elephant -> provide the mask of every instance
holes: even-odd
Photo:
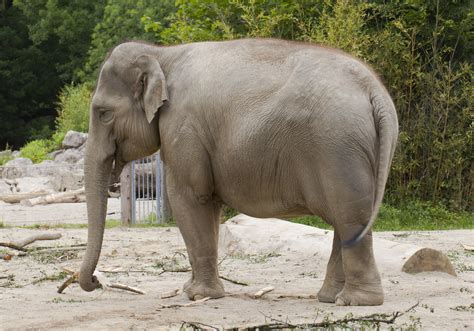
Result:
[[[168,197],[172,212],[184,240],[192,269],[192,276],[183,289],[191,301],[205,297],[218,298],[226,296],[217,266],[220,213],[223,204],[245,214],[259,218],[317,215],[334,228],[333,245],[322,287],[317,295],[319,301],[339,305],[381,305],[385,297],[374,258],[371,229],[381,205],[398,135],[398,121],[395,107],[387,90],[374,72],[364,63],[340,50],[305,42],[255,38],[162,46],[136,41],[123,42],[110,51],[101,68],[91,103],[89,129],[84,166],[88,222],[88,242],[78,281],[84,291],[93,291],[99,284],[93,273],[98,262],[102,245],[107,204],[108,176],[118,176],[126,163],[160,151],[165,171]]]

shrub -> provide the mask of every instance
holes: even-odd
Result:
[[[20,149],[20,156],[31,159],[33,163],[39,163],[49,158],[48,153],[52,151],[54,146],[52,145],[51,141],[44,139],[40,139],[38,140],[34,140],[28,143]]]
[[[82,132],[87,132],[89,123],[89,108],[91,100],[91,88],[86,84],[81,84],[79,85],[68,85],[64,87],[59,96],[58,111],[58,116],[56,120],[56,131],[53,137],[55,143],[61,142],[68,130],[72,130]]]

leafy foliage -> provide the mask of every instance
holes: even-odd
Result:
[[[51,111],[54,106],[55,91],[59,88],[60,82],[56,75],[53,64],[45,55],[43,48],[33,45],[28,38],[27,18],[16,6],[5,10],[0,10],[0,80],[1,84],[0,93],[0,145],[10,144],[14,147],[18,147],[24,142],[26,137],[43,133],[50,134],[55,111]],[[38,119],[42,121],[33,121]]]
[[[48,57],[54,61],[56,71],[62,83],[78,79],[77,73],[83,66],[86,59],[87,52],[90,46],[92,30],[100,21],[104,7],[103,1],[95,1],[73,0],[66,1],[52,0],[14,0],[14,7],[18,7],[26,17],[26,21],[29,32],[29,38],[33,44],[45,48]]]
[[[82,132],[87,132],[89,123],[89,107],[91,100],[91,90],[88,84],[82,84],[78,85],[68,85],[63,88],[59,96],[58,111],[58,115],[56,119],[56,131],[54,136],[55,140],[62,140],[67,132],[70,130]]]
[[[97,76],[98,70],[108,50],[120,42],[136,39],[158,42],[161,41],[154,34],[143,29],[141,21],[142,17],[147,16],[151,16],[157,19],[162,19],[174,9],[173,1],[169,0],[160,1],[146,0],[106,0],[103,15],[100,21],[95,26],[92,33],[92,38],[87,56],[87,61],[83,69],[80,74],[83,80],[94,81]]]
[[[408,201],[398,206],[394,206],[386,204],[382,205],[378,218],[374,224],[374,231],[397,231],[420,230],[432,230],[465,229],[471,229],[474,223],[474,214],[467,212],[452,212],[442,205],[419,201]],[[331,226],[318,217],[312,216],[305,216],[292,219],[296,223],[304,224],[330,230]]]
[[[28,143],[20,149],[20,156],[22,157],[31,159],[35,163],[39,163],[49,158],[48,153],[52,151],[51,141],[44,139],[37,139],[39,140],[34,140]]]
[[[10,144],[17,147],[27,140],[49,138],[53,131],[56,98],[59,94],[59,110],[53,141],[59,143],[67,129],[86,130],[90,85],[96,78],[99,67],[109,48],[126,39],[139,39],[170,45],[187,42],[255,37],[274,37],[320,43],[340,48],[370,63],[380,75],[396,104],[400,125],[400,137],[387,188],[386,201],[395,206],[403,206],[407,200],[423,200],[460,210],[472,210],[474,205],[473,164],[474,139],[472,114],[474,93],[472,59],[474,51],[474,9],[470,0],[374,0],[368,1],[332,0],[187,0],[168,0],[157,2],[150,0],[74,0],[70,1],[48,0],[1,0],[0,13],[0,106],[0,145]],[[74,81],[87,84],[69,85]]]
[[[399,114],[400,138],[387,189],[387,201],[396,205],[408,199],[428,200],[462,210],[474,206],[472,168],[474,146],[472,117],[473,101],[473,76],[472,59],[474,28],[474,11],[468,0],[460,1],[376,1],[323,0],[278,2],[258,0],[199,0],[185,1],[177,0],[177,11],[169,17],[169,27],[165,28],[150,17],[142,18],[146,30],[155,32],[156,36],[168,44],[206,40],[221,40],[245,37],[276,37],[321,43],[342,49],[370,63],[381,75],[394,99]]]

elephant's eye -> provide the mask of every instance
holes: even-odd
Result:
[[[100,121],[105,124],[107,124],[111,122],[113,120],[114,116],[114,112],[110,110],[104,110],[106,111],[101,111],[99,115]]]

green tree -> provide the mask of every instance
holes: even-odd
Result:
[[[127,40],[139,39],[146,41],[159,42],[161,41],[153,32],[145,31],[140,19],[144,16],[154,17],[160,21],[172,13],[174,9],[173,0],[156,1],[150,0],[108,0],[105,5],[103,16],[93,29],[91,44],[87,56],[87,61],[81,74],[82,80],[88,80],[92,81],[96,79],[100,65],[104,59],[108,50],[120,42]]]
[[[69,82],[78,78],[77,73],[83,67],[91,41],[92,31],[101,19],[104,8],[104,1],[80,0],[58,1],[60,0],[15,0],[14,5],[21,9],[27,20],[27,24],[29,31],[29,37],[34,45],[43,46],[48,53],[48,57],[53,58],[56,64],[56,70],[62,82]]]
[[[26,139],[30,135],[50,134],[55,115],[54,106],[55,95],[61,84],[56,72],[54,65],[41,48],[33,44],[28,37],[27,19],[20,9],[2,2],[0,9],[0,116],[0,146],[8,144],[18,148]]]

